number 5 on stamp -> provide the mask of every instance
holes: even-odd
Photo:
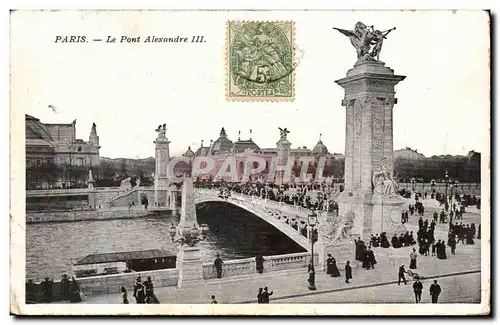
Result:
[[[227,23],[226,40],[226,99],[230,101],[293,101],[295,94],[295,75],[294,71],[295,65],[294,59],[295,55],[295,23],[291,21],[230,21]]]

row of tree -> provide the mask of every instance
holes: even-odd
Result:
[[[429,183],[432,179],[438,182],[444,182],[446,171],[450,180],[457,180],[464,183],[479,183],[481,179],[481,171],[480,160],[454,156],[444,157],[438,157],[433,157],[427,158],[420,160],[414,160],[403,158],[396,158],[394,162],[394,170],[396,178],[401,182],[410,182],[413,177],[419,182]]]
[[[400,182],[410,182],[413,177],[418,182],[430,183],[432,179],[438,182],[444,180],[446,170],[450,179],[468,183],[480,183],[480,160],[464,157],[450,156],[448,157],[432,157],[418,160],[399,157],[395,159],[394,166],[395,178]],[[154,158],[137,160],[129,159],[101,159],[100,165],[91,169],[96,186],[106,187],[111,186],[118,186],[124,178],[131,177],[133,181],[140,180],[141,185],[152,185],[151,175],[154,171]],[[27,167],[26,172],[26,189],[62,187],[85,187],[87,183],[89,167],[79,166],[46,164],[42,166]],[[334,159],[327,161],[323,171],[323,177],[342,178],[344,173],[344,159]],[[308,167],[307,174],[316,175],[317,165],[313,163]],[[300,163],[293,167],[293,174],[299,177],[301,169]]]

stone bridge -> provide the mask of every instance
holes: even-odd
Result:
[[[233,205],[250,212],[270,224],[293,240],[307,250],[310,250],[311,246],[309,241],[311,230],[307,223],[308,215],[311,211],[302,207],[290,205],[253,196],[237,193],[233,193],[227,197],[220,197],[218,191],[207,189],[195,189],[194,194],[196,204],[207,202],[223,202]]]

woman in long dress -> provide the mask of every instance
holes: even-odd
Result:
[[[331,276],[333,276],[332,274],[333,256],[332,258],[331,254],[327,254],[328,257],[326,261],[326,267],[327,265],[326,270],[328,272],[325,272]]]
[[[370,261],[370,257],[367,249],[365,247],[363,254],[363,259],[362,266],[363,268],[368,270],[370,267],[371,266]]]
[[[336,262],[335,258],[332,257],[331,276],[332,277],[339,277],[340,275],[340,273],[336,264]]]
[[[415,248],[413,248],[413,252],[410,255],[410,263],[409,268],[412,269],[416,269],[417,267],[417,254]]]

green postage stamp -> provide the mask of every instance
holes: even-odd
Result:
[[[226,98],[230,101],[293,101],[295,94],[294,54],[295,48],[295,24],[291,21],[229,21],[227,25],[226,52]]]

